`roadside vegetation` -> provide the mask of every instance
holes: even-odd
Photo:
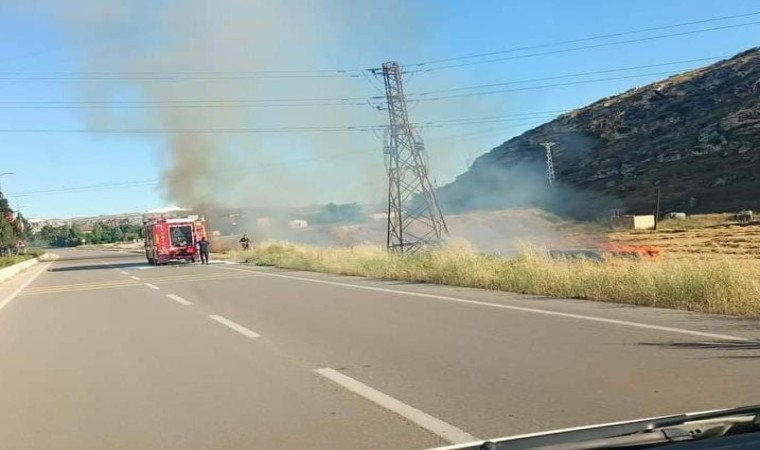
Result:
[[[11,266],[39,256],[35,254],[26,253],[22,255],[0,256],[0,268]]]
[[[141,227],[138,225],[124,224],[112,224],[101,222],[96,222],[88,233],[83,232],[78,226],[63,226],[55,227],[48,225],[44,226],[39,232],[34,235],[37,240],[53,247],[74,247],[82,245],[91,245],[114,244],[125,242],[132,242],[142,237],[141,234]]]
[[[578,259],[553,259],[538,249],[525,249],[519,256],[510,259],[477,253],[460,241],[442,249],[401,257],[387,254],[381,246],[359,246],[348,248],[307,246],[276,242],[263,242],[247,252],[233,251],[230,256],[237,261],[292,269],[361,276],[382,279],[442,284],[565,298],[583,299],[760,318],[760,262],[716,257],[710,260],[663,259],[658,261],[611,258],[601,261]]]
[[[25,242],[30,234],[30,225],[20,212],[15,212],[11,209],[8,201],[0,191],[0,257],[5,258],[11,258],[16,254],[24,252]],[[11,263],[7,263],[4,265],[11,265]],[[4,267],[1,262],[0,267]]]
[[[0,256],[0,268],[11,266],[27,260],[41,256],[45,254],[44,250],[36,248],[31,249],[27,249],[24,253],[17,255],[4,256]]]

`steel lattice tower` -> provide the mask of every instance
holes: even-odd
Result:
[[[553,185],[555,180],[555,176],[553,160],[552,152],[551,148],[557,143],[554,142],[546,142],[540,144],[545,148],[546,154],[546,171],[547,181],[549,186]]]
[[[429,177],[427,159],[423,142],[409,121],[405,96],[403,89],[402,72],[398,62],[387,62],[382,65],[382,73],[384,80],[388,113],[390,123],[385,137],[384,150],[388,182],[388,208],[387,247],[389,252],[404,254],[412,253],[426,245],[437,243],[449,233]]]

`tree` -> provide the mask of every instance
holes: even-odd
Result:
[[[54,227],[50,225],[45,225],[34,235],[34,239],[48,244],[49,245],[53,245],[56,238],[60,233],[60,231]]]
[[[31,233],[30,230],[31,228],[29,223],[19,210],[15,219],[12,224],[15,232],[18,238],[24,240],[28,239]]]
[[[109,241],[112,243],[122,242],[124,239],[124,233],[120,227],[119,226],[115,226],[109,230]]]
[[[0,192],[0,213],[5,216],[7,213],[11,213],[13,212],[10,206],[9,202],[2,192],[1,190]]]
[[[14,246],[16,242],[16,237],[12,225],[8,222],[4,216],[0,216],[0,249],[4,254],[8,253],[8,250]]]
[[[68,227],[67,234],[67,243],[65,246],[75,247],[81,245],[84,234],[76,226]]]
[[[109,236],[107,231],[102,223],[96,223],[93,227],[93,229],[89,236],[87,240],[93,244],[99,244],[108,242]]]

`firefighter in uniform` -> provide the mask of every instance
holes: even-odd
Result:
[[[210,243],[205,236],[198,242],[198,247],[202,264],[209,264],[209,249]]]

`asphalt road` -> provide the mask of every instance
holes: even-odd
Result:
[[[760,322],[653,309],[471,290],[284,271],[232,264],[148,266],[141,257],[125,253],[67,250],[57,262],[40,264],[0,287],[0,443],[7,449],[421,449],[463,441],[682,412],[760,403],[757,376],[760,365]]]

